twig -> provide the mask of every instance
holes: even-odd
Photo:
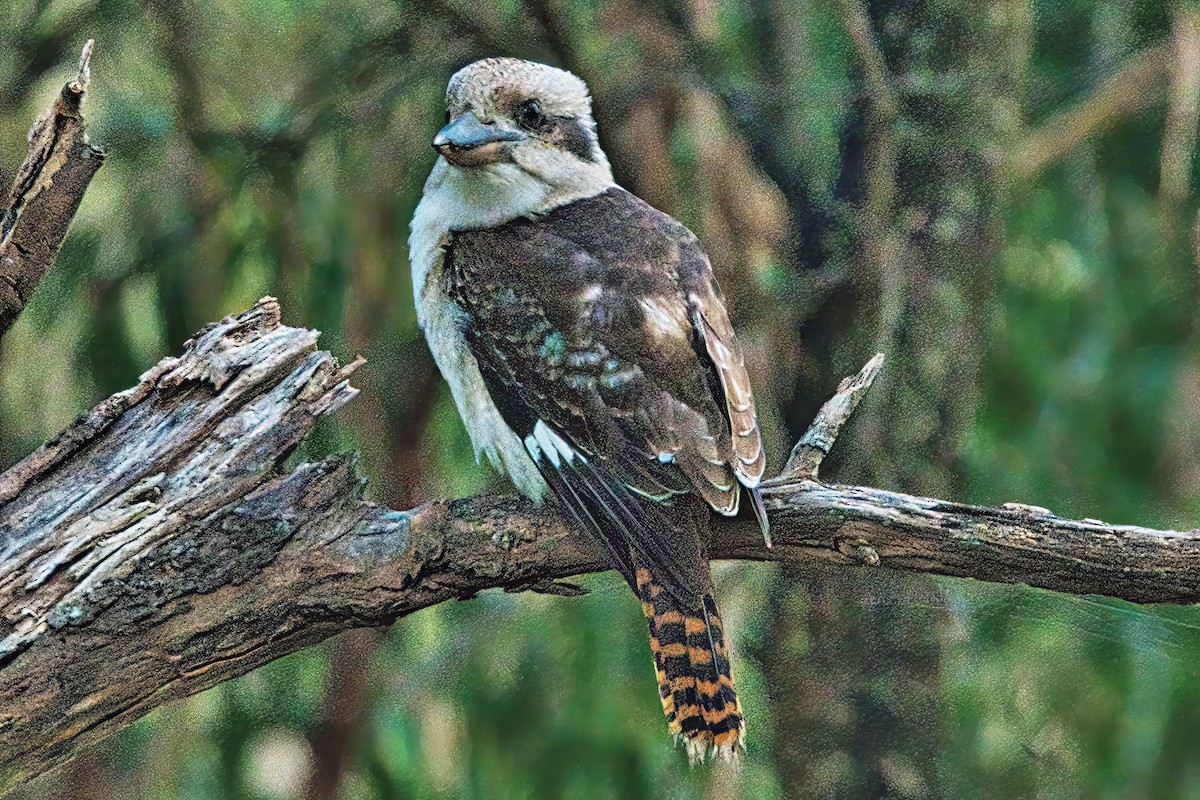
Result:
[[[887,123],[895,119],[899,110],[898,98],[891,85],[884,56],[877,44],[869,15],[861,0],[840,0],[846,27],[862,65],[865,87],[874,107],[874,112]]]
[[[884,353],[878,353],[854,376],[843,379],[835,395],[823,405],[813,422],[793,449],[784,468],[771,483],[804,480],[817,480],[819,467],[825,457],[830,451],[842,427],[873,383],[884,361]]]
[[[1129,57],[1115,73],[1096,90],[1069,109],[1055,114],[1027,133],[1017,145],[1009,160],[1010,172],[1021,178],[1031,178],[1072,151],[1085,141],[1140,110],[1161,96],[1168,81],[1170,69],[1170,51],[1166,44],[1158,44]]]
[[[26,305],[34,290],[54,262],[69,225],[92,178],[102,164],[104,153],[89,143],[81,110],[90,81],[90,64],[94,41],[90,40],[84,46],[76,74],[63,88],[58,98],[34,124],[29,134],[29,153],[17,174],[0,222],[0,337],[6,332]]]
[[[1168,114],[1165,123],[1160,159],[1160,196],[1169,203],[1179,204],[1186,200],[1190,192],[1191,163],[1197,137],[1197,125],[1200,120],[1200,12],[1190,4],[1181,4],[1175,9],[1173,22],[1171,71]]]

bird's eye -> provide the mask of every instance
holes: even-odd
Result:
[[[519,108],[517,119],[518,123],[523,127],[529,130],[533,130],[541,126],[545,121],[545,117],[539,103],[535,100],[530,100],[523,102]]]
[[[451,114],[449,110],[448,109],[445,113],[445,120],[444,124],[449,124],[451,120]]]

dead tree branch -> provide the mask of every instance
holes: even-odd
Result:
[[[429,503],[408,511],[395,511],[362,501],[363,484],[351,459],[332,458],[285,473],[279,467],[317,420],[353,398],[350,371],[316,348],[316,332],[280,325],[278,305],[268,297],[248,312],[210,326],[187,344],[184,354],[149,369],[136,387],[108,399],[0,478],[0,754],[0,788],[27,781],[165,702],[190,695],[349,628],[385,625],[413,611],[490,588],[555,588],[554,580],[605,568],[601,553],[566,528],[554,511],[502,496]],[[763,494],[774,521],[775,550],[766,551],[753,521],[722,521],[711,545],[713,557],[874,565],[1120,597],[1139,602],[1199,601],[1200,536],[1060,518],[1042,509],[1018,505],[983,508],[863,487],[826,485],[802,478],[770,482]],[[824,451],[865,387],[862,379],[846,382],[809,437]],[[503,532],[513,535],[510,549],[498,543]]]
[[[821,463],[831,450],[842,427],[873,383],[884,362],[884,353],[877,353],[855,376],[844,379],[839,386],[836,394],[822,406],[813,422],[793,449],[777,481],[792,481],[802,479],[816,480]]]
[[[90,62],[94,43],[90,39],[83,49],[77,73],[51,105],[35,122],[28,135],[29,153],[18,171],[0,222],[0,337],[5,333],[25,307],[34,290],[55,261],[69,225],[93,176],[102,164],[104,153],[89,143],[81,109],[90,81]]]

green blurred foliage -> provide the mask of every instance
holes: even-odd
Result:
[[[1180,44],[1200,24],[1188,3],[1100,3],[785,0],[410,2],[399,0],[13,0],[0,8],[0,179],[23,158],[25,130],[69,72],[84,38],[98,40],[88,118],[109,157],[84,202],[57,264],[0,348],[0,464],[14,463],[101,398],[124,388],[208,321],[242,310],[264,293],[281,298],[286,322],[322,329],[322,345],[343,358],[364,354],[359,398],[306,442],[299,457],[356,449],[373,498],[393,505],[504,488],[474,457],[415,325],[406,249],[407,224],[430,166],[445,80],[462,63],[499,52],[558,63],[590,81],[604,145],[622,183],[694,227],[711,253],[747,346],[776,463],[837,382],[882,347],[889,366],[828,468],[830,476],[991,504],[1014,500],[1113,521],[1188,529],[1200,514],[1200,360],[1197,356],[1195,98],[1187,105],[1187,77],[1200,69]],[[303,652],[151,715],[25,793],[31,797],[278,798],[310,796],[310,774],[333,769],[340,797],[1183,797],[1199,795],[1200,614],[1002,586],[737,564],[717,567],[717,590],[731,630],[751,737],[741,770],[691,769],[665,736],[638,606],[613,575],[587,576],[584,599],[494,594],[417,613],[359,648],[344,639]],[[1090,128],[1063,111],[1089,107],[1137,56],[1159,48],[1163,68]],[[1032,171],[1030,142],[1050,128],[1071,143]],[[875,83],[855,27],[864,20],[884,81]],[[1181,197],[1160,189],[1169,170],[1188,188]],[[342,763],[322,755],[331,740],[343,746]]]

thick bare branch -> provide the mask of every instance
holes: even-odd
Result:
[[[90,65],[93,43],[90,39],[83,49],[76,76],[66,84],[51,106],[37,119],[29,133],[29,154],[18,171],[0,222],[0,337],[12,325],[55,260],[70,223],[92,178],[101,165],[105,154],[89,143],[81,110],[90,80]]]
[[[179,358],[167,359],[145,374],[138,386],[101,404],[55,440],[0,477],[0,751],[0,789],[31,779],[163,703],[202,690],[347,629],[379,625],[450,598],[466,598],[488,588],[555,590],[554,580],[605,568],[601,553],[567,529],[555,513],[513,498],[485,497],[430,503],[409,511],[393,511],[362,500],[363,483],[349,458],[331,458],[281,475],[279,467],[320,415],[334,411],[354,395],[346,369],[315,347],[317,333],[280,325],[278,305],[268,297],[250,311],[202,330]],[[869,564],[1152,602],[1197,602],[1200,546],[1198,535],[1066,520],[1031,506],[980,508],[862,487],[831,486],[804,479],[772,482],[763,492],[774,523],[775,549],[766,551],[753,521],[722,521],[711,545],[713,557]]]

